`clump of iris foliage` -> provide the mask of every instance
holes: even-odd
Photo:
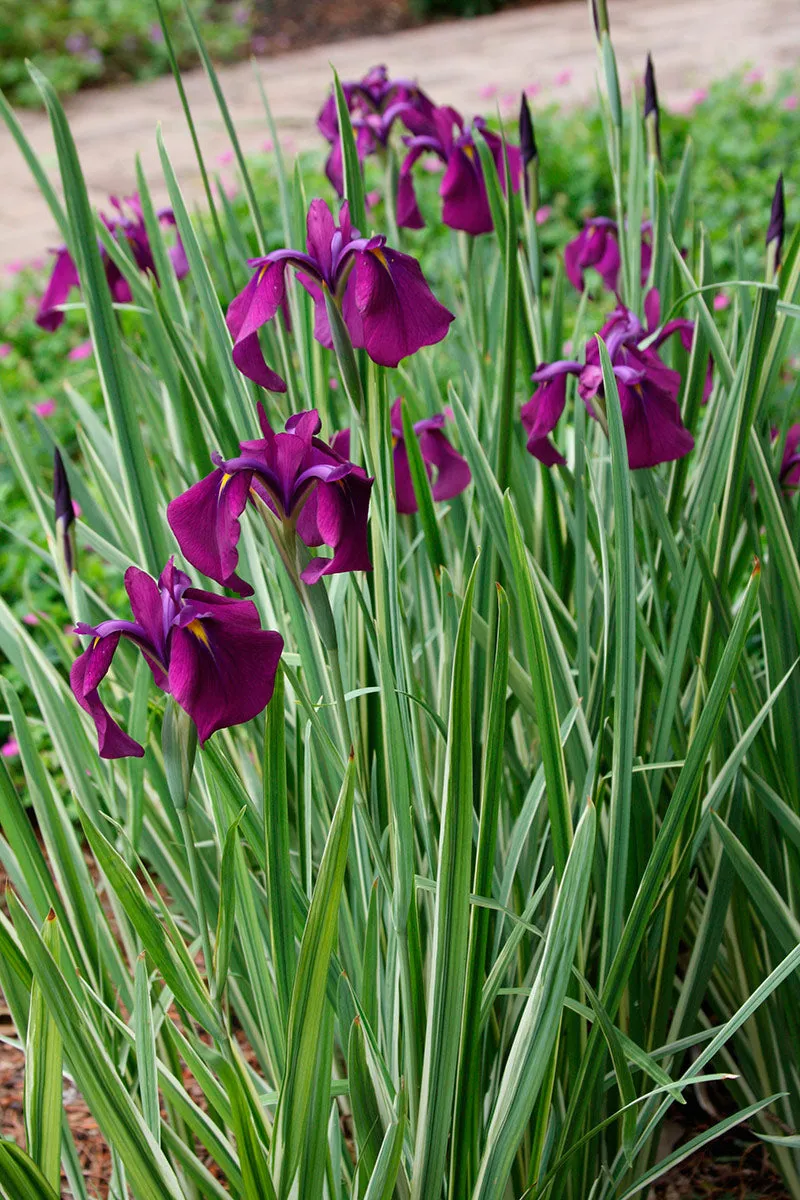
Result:
[[[169,54],[153,7],[130,0],[116,0],[110,4],[103,0],[40,0],[32,6],[21,0],[4,0],[0,10],[0,44],[4,49],[0,62],[0,86],[13,103],[41,107],[42,97],[30,77],[24,61],[29,60],[45,73],[60,94],[68,94],[88,85],[154,77],[169,71]],[[220,60],[240,55],[249,43],[255,18],[250,0],[193,0],[193,11],[211,52]],[[198,61],[190,27],[182,18],[182,0],[161,0],[170,19],[176,53],[182,65],[188,66]]]
[[[595,4],[601,104],[585,126],[550,115],[595,166],[586,180],[522,105],[519,135],[507,139],[382,70],[336,86],[320,112],[327,172],[250,169],[236,148],[244,201],[208,186],[208,218],[190,217],[163,141],[159,143],[171,208],[156,212],[141,171],[135,200],[100,217],[91,211],[68,124],[52,86],[33,70],[56,137],[64,201],[53,191],[6,103],[2,112],[45,193],[64,239],[12,351],[14,372],[63,353],[88,323],[92,346],[38,427],[56,456],[43,467],[21,403],[0,390],[0,411],[12,485],[29,512],[6,530],[29,558],[23,585],[48,602],[23,620],[18,582],[0,604],[5,750],[0,772],[0,855],[11,885],[0,921],[0,979],[25,1057],[25,1148],[0,1141],[0,1189],[10,1196],[88,1195],[60,1102],[64,1076],[80,1090],[113,1154],[113,1193],[148,1200],[236,1197],[609,1200],[640,1195],[673,1164],[741,1122],[767,1141],[791,1194],[800,1197],[797,871],[800,851],[797,658],[800,629],[798,390],[793,356],[800,305],[800,232],[793,230],[788,121],[763,110],[776,131],[757,172],[720,177],[680,122],[660,118],[653,70],[624,118],[605,4]],[[696,1084],[715,1079],[729,1091],[715,1125],[660,1159],[659,1127]]]

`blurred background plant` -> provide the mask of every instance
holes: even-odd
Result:
[[[33,4],[20,0],[0,0],[0,86],[12,102],[21,105],[41,105],[41,97],[30,79],[25,63],[27,59],[44,72],[61,95],[66,95],[86,85],[152,78],[169,70],[169,60],[154,6],[134,0],[38,0]],[[249,49],[255,21],[251,0],[193,0],[193,10],[211,54],[222,60],[239,56]],[[191,33],[182,16],[182,0],[163,0],[163,6],[171,25],[174,46],[179,63],[185,68],[198,60]]]

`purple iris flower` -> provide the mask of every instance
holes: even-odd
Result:
[[[296,414],[287,420],[285,432],[274,433],[260,404],[258,414],[264,438],[239,444],[241,453],[230,461],[213,454],[216,470],[168,504],[167,519],[187,560],[205,575],[242,594],[251,594],[252,588],[236,575],[240,529],[239,519],[248,502],[262,501],[280,521],[308,547],[332,546],[333,558],[315,557],[301,573],[302,582],[314,584],[324,575],[371,569],[367,538],[367,520],[372,480],[365,472],[316,436],[321,424],[316,408]]]
[[[780,481],[783,488],[787,491],[796,491],[800,486],[800,424],[793,424],[787,431],[780,471]]]
[[[618,228],[616,222],[607,217],[595,217],[588,221],[579,235],[567,244],[564,253],[565,270],[569,280],[579,292],[583,292],[585,284],[584,273],[589,268],[594,268],[599,274],[606,290],[617,292],[619,272],[621,263],[618,240]],[[641,258],[641,281],[643,287],[649,275],[652,258],[651,223],[645,221],[642,225]]]
[[[475,117],[470,128],[465,128],[464,120],[456,110],[445,105],[424,113],[417,110],[403,111],[402,118],[412,135],[403,139],[407,147],[407,154],[400,168],[397,198],[397,220],[399,227],[422,228],[424,224],[415,193],[412,170],[421,155],[434,154],[446,165],[438,193],[443,200],[442,220],[448,227],[475,235],[491,232],[493,224],[483,171],[474,139],[473,129],[484,138],[495,162],[504,191],[506,184],[502,138],[488,129],[482,117]],[[522,172],[522,160],[519,148],[507,144],[508,163],[513,191],[518,191]]]
[[[140,270],[156,275],[155,264],[138,195],[133,195],[121,201],[115,196],[110,197],[110,202],[116,211],[114,215],[100,214],[103,222],[116,239],[126,241]],[[66,245],[54,250],[56,259],[51,276],[36,317],[37,325],[48,331],[53,331],[62,324],[65,314],[56,307],[65,302],[72,288],[80,286],[77,268]],[[129,284],[117,266],[110,258],[103,244],[98,244],[107,280],[114,301],[127,304],[132,298]],[[188,272],[189,266],[179,234],[169,253],[177,278],[181,280]],[[164,208],[156,214],[161,225],[175,226],[176,222],[172,209]]]
[[[374,362],[393,367],[403,358],[443,339],[454,316],[435,299],[416,259],[388,247],[384,236],[362,238],[350,223],[348,203],[341,205],[338,227],[326,203],[318,198],[311,203],[307,218],[307,253],[286,248],[248,262],[257,269],[248,286],[229,304],[227,325],[234,339],[233,361],[242,373],[268,390],[286,391],[286,383],[266,365],[258,340],[258,329],[273,318],[285,297],[285,273],[288,266],[295,269],[303,286],[316,302],[314,336],[324,347],[333,347],[324,298],[326,290],[339,306],[354,347],[365,349]]]
[[[617,382],[628,450],[629,465],[632,470],[650,467],[682,457],[692,449],[695,441],[682,422],[678,399],[681,383],[680,374],[666,366],[657,352],[659,346],[674,333],[691,337],[692,322],[676,320],[657,330],[647,330],[635,314],[620,304],[610,316],[600,331],[607,348]],[[565,407],[567,378],[571,374],[578,377],[578,391],[592,417],[598,416],[593,401],[602,396],[603,382],[597,340],[593,338],[586,345],[585,363],[565,359],[540,367],[531,378],[540,385],[522,410],[522,421],[528,435],[527,450],[547,466],[566,462],[549,439]],[[649,300],[650,315],[658,311],[658,296]]]
[[[410,107],[426,112],[433,109],[432,101],[415,82],[405,79],[390,80],[385,65],[373,67],[361,80],[342,83],[342,89],[351,117],[359,160],[362,164],[366,157],[386,147],[394,122]],[[335,95],[332,89],[318,116],[317,127],[331,146],[324,172],[340,197],[344,195],[344,179],[342,149]]]
[[[565,408],[567,380],[569,375],[580,375],[582,364],[576,361],[561,360],[539,367],[532,375],[532,380],[539,385],[531,398],[521,409],[521,417],[527,436],[527,451],[547,466],[564,465],[567,461],[554,446],[549,436],[554,430]]]
[[[107,620],[94,627],[81,623],[74,630],[93,639],[71,668],[70,683],[79,705],[92,716],[97,730],[100,758],[142,757],[144,748],[121,729],[108,712],[98,694],[98,688],[109,669],[121,636],[129,639],[141,650],[159,688],[173,697],[196,724],[201,745],[217,730],[249,721],[265,708],[271,697],[284,640],[278,632],[261,630],[257,609],[251,601],[231,599],[193,588],[187,574],[176,568],[171,557],[158,581],[133,565],[125,572],[125,584],[134,620]]]
[[[447,416],[453,414],[449,411],[418,421],[413,426],[428,475],[432,482],[432,495],[435,502],[451,499],[465,490],[471,481],[471,472],[466,460],[457,452],[443,432]],[[402,514],[412,514],[419,509],[412,481],[401,416],[402,398],[398,397],[393,404],[390,415],[394,473],[396,510]],[[335,435],[332,445],[334,449],[345,457],[349,456],[350,430],[346,429]]]

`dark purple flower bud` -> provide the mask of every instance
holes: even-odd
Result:
[[[108,759],[143,755],[144,749],[119,727],[99,697],[98,687],[108,672],[121,636],[130,639],[143,653],[158,687],[172,696],[196,724],[201,745],[217,730],[249,721],[263,711],[272,696],[276,671],[284,643],[279,633],[262,630],[256,606],[250,601],[230,599],[190,587],[192,581],[170,560],[158,581],[132,565],[124,576],[134,620],[107,620],[94,627],[79,623],[75,631],[92,639],[85,652],[73,663],[69,681],[80,706],[91,715],[96,725],[100,757]]]
[[[783,177],[781,172],[778,177],[773,197],[769,224],[766,237],[766,245],[768,249],[774,245],[774,266],[776,270],[780,266],[782,246],[784,234],[785,212],[785,206]]]
[[[563,360],[541,366],[532,374],[532,380],[539,385],[531,398],[521,409],[521,419],[527,434],[527,451],[545,465],[550,466],[567,463],[565,459],[551,442],[550,437],[562,415],[566,400],[567,379],[570,374],[579,376],[583,365],[577,361]]]
[[[529,164],[538,158],[538,153],[533,122],[529,104],[524,91],[521,97],[519,120],[519,133],[520,149],[523,167],[527,168]]]
[[[383,236],[363,238],[351,226],[347,202],[341,206],[338,228],[327,205],[320,199],[312,201],[307,218],[307,251],[279,250],[249,262],[258,269],[246,288],[230,303],[226,320],[234,341],[232,359],[242,373],[268,390],[285,391],[285,381],[267,366],[258,342],[258,329],[273,318],[285,299],[285,272],[289,266],[298,272],[299,281],[315,301],[315,338],[328,349],[333,345],[325,305],[325,292],[339,305],[354,348],[363,348],[376,363],[394,367],[403,358],[444,338],[454,317],[432,294],[416,259],[388,247]]]
[[[321,425],[316,409],[294,415],[287,421],[285,432],[275,434],[259,404],[262,439],[240,443],[240,455],[227,461],[213,455],[217,469],[170,503],[167,510],[168,521],[186,559],[207,576],[245,595],[253,590],[236,575],[241,515],[248,503],[263,502],[276,518],[308,547],[332,546],[333,557],[314,557],[300,576],[309,585],[324,575],[371,569],[367,538],[367,519],[372,481],[365,472],[316,436]]]
[[[446,420],[445,414],[439,414],[416,422],[413,427],[418,439],[422,456],[428,475],[432,482],[432,495],[435,502],[451,499],[465,490],[471,481],[471,472],[466,460],[456,451],[442,430]],[[410,514],[416,512],[418,507],[411,476],[407,451],[404,439],[401,411],[402,399],[397,397],[390,414],[392,435],[396,506],[398,513]]]
[[[644,81],[644,117],[648,130],[652,129],[652,134],[648,134],[652,139],[652,145],[649,141],[650,151],[660,159],[661,155],[660,113],[654,68],[651,56],[648,52]]]
[[[74,567],[74,548],[70,529],[75,520],[75,511],[71,496],[68,478],[59,449],[54,450],[54,502],[56,531],[67,572],[71,573]]]

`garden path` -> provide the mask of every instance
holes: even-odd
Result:
[[[520,88],[536,84],[542,88],[533,105],[556,98],[567,103],[584,101],[593,93],[596,58],[594,40],[585,0],[564,0],[473,19],[429,25],[383,37],[365,37],[263,59],[259,64],[282,140],[288,151],[320,144],[313,122],[329,83],[331,61],[345,79],[358,76],[377,62],[386,62],[394,74],[412,75],[439,100],[469,113],[488,109],[498,102],[516,107]],[[690,102],[693,90],[745,63],[761,68],[769,75],[800,63],[800,3],[796,0],[611,0],[612,31],[623,82],[641,78],[646,51],[653,52],[661,97],[676,105]],[[110,193],[124,194],[134,189],[134,157],[139,152],[157,202],[165,202],[154,132],[159,121],[176,173],[189,200],[200,199],[201,186],[190,140],[171,77],[82,94],[69,100],[67,108],[93,201],[101,205]],[[0,264],[9,265],[41,253],[57,239],[53,221],[4,125],[0,132],[0,156],[4,180],[0,195]],[[220,77],[244,150],[262,150],[267,134],[253,67],[247,62],[221,68]],[[229,143],[203,71],[193,70],[185,75],[185,84],[207,162],[225,174]],[[42,113],[21,113],[22,126],[53,177],[57,175],[50,126]]]

